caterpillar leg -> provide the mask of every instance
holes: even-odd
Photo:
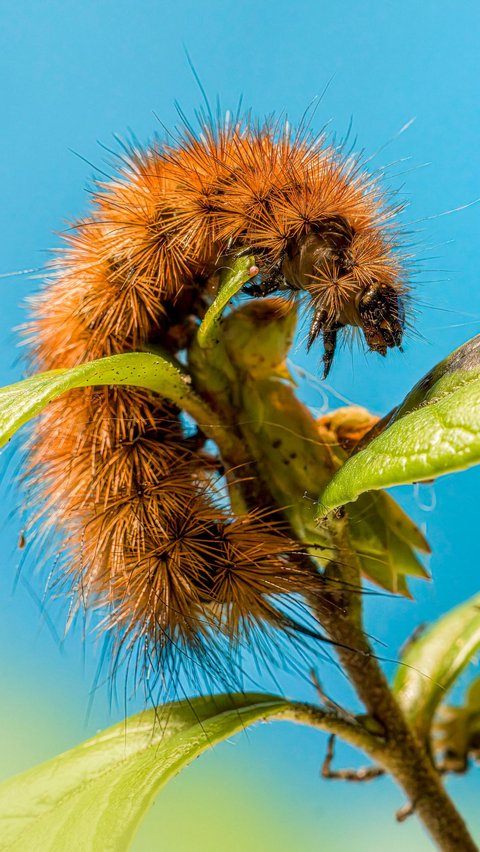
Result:
[[[307,353],[313,344],[317,339],[322,331],[324,330],[324,326],[327,319],[327,314],[325,310],[317,310],[314,314],[312,322],[310,328],[307,341]]]
[[[342,328],[343,324],[337,322],[332,325],[323,331],[323,340],[324,352],[322,360],[324,366],[323,375],[323,379],[326,379],[330,371],[336,348],[338,330]]]
[[[324,352],[322,360],[324,367],[323,379],[326,378],[330,370],[336,349],[337,335],[338,330],[344,327],[344,324],[338,321],[327,323],[328,316],[326,310],[317,310],[314,314],[307,341],[307,351],[309,351],[312,345],[322,333]]]
[[[244,287],[244,291],[249,295],[256,297],[265,297],[278,290],[285,288],[285,279],[282,270],[282,266],[283,260],[280,260],[268,269],[265,275],[263,275],[260,283],[249,284]]]
[[[269,279],[265,279],[258,283],[249,284],[244,286],[243,291],[248,295],[256,298],[265,297],[276,291],[279,287],[275,281]]]

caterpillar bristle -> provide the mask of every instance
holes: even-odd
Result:
[[[31,300],[31,319],[23,334],[36,370],[71,367],[97,358],[159,345],[173,356],[186,348],[216,289],[215,273],[225,260],[248,249],[254,254],[262,286],[291,296],[304,295],[313,313],[311,341],[324,334],[326,371],[332,361],[336,332],[349,325],[362,328],[369,348],[380,353],[400,344],[404,322],[403,304],[408,293],[394,218],[396,212],[374,178],[322,137],[316,138],[272,120],[258,127],[247,120],[216,125],[207,121],[198,134],[186,126],[181,136],[143,150],[125,147],[111,181],[95,184],[91,213],[64,234],[64,247],[52,262],[47,286]],[[201,450],[191,445],[179,409],[151,392],[132,387],[72,390],[50,405],[33,427],[25,476],[31,503],[40,502],[30,522],[58,532],[67,540],[64,575],[78,601],[105,609],[103,627],[110,637],[116,660],[126,653],[146,655],[138,670],[153,664],[174,671],[180,664],[176,658],[197,660],[216,676],[230,667],[218,649],[225,640],[231,659],[242,642],[256,641],[264,654],[266,638],[285,633],[285,608],[292,597],[315,595],[319,578],[301,566],[298,544],[285,526],[255,506],[236,516],[212,486],[212,468]]]

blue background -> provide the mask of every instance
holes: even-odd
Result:
[[[190,116],[202,98],[185,56],[186,46],[210,98],[234,109],[240,94],[257,115],[285,112],[294,123],[309,103],[329,85],[314,119],[317,131],[326,123],[341,137],[352,116],[354,132],[375,168],[390,163],[390,182],[409,204],[405,216],[416,247],[415,328],[403,355],[393,352],[385,361],[357,350],[341,352],[328,381],[336,391],[381,413],[391,408],[426,370],[478,330],[480,307],[478,280],[480,205],[469,203],[480,197],[479,32],[480,8],[476,2],[327,2],[190,2],[163,2],[18,0],[1,8],[0,274],[42,267],[66,220],[84,214],[88,201],[85,188],[96,167],[104,168],[105,153],[97,142],[115,146],[112,133],[125,137],[131,129],[144,142],[159,128],[157,116],[169,127],[176,123],[175,98]],[[317,779],[325,743],[317,733],[279,724],[256,729],[214,750],[168,787],[155,806],[136,843],[135,849],[195,850],[339,850],[428,849],[432,847],[413,818],[397,828],[391,816],[403,797],[388,780],[350,787]],[[12,592],[18,564],[18,519],[9,518],[16,496],[6,487],[2,496],[0,634],[1,673],[0,732],[1,774],[7,776],[70,746],[122,716],[123,708],[109,705],[108,689],[99,689],[89,716],[86,712],[98,653],[94,642],[75,630],[60,647],[39,609],[43,579],[24,572]],[[444,478],[417,496],[410,487],[397,492],[418,522],[425,525],[434,551],[430,566],[435,582],[414,584],[415,602],[383,598],[368,604],[370,630],[388,646],[381,652],[394,658],[410,630],[478,591],[477,502],[479,471]],[[0,380],[3,385],[21,376],[12,328],[24,319],[21,303],[37,284],[27,276],[0,277]],[[478,832],[478,775],[449,781],[450,789]],[[323,685],[334,698],[347,697],[347,685],[333,666],[322,667]],[[317,373],[317,357],[297,348],[293,360]],[[64,613],[60,603],[47,606],[57,632],[62,633]],[[311,384],[301,390],[312,406],[322,406],[322,393]],[[306,684],[286,683],[290,695],[310,695]],[[354,763],[354,754],[340,750],[338,758]],[[416,120],[404,134],[396,134],[414,116]]]

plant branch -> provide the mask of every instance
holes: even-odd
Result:
[[[320,622],[338,648],[337,652],[343,668],[372,719],[380,724],[383,736],[376,735],[338,715],[320,710],[309,705],[297,704],[293,710],[289,709],[282,717],[336,734],[352,745],[361,749],[396,780],[409,798],[409,811],[414,810],[440,849],[446,852],[479,852],[462,817],[445,791],[439,774],[432,763],[423,743],[410,729],[383,673],[363,629],[360,588],[360,573],[356,556],[349,545],[345,524],[340,521],[337,532],[337,544],[341,558],[335,564],[335,583],[329,582],[327,570],[322,593],[310,602]],[[252,481],[252,490],[260,505],[278,510],[265,485],[257,479]],[[318,571],[311,557],[303,555],[302,560],[311,571]]]
[[[364,752],[380,767],[393,776],[406,793],[410,804],[440,849],[446,852],[476,852],[477,848],[455,806],[444,790],[440,776],[428,755],[424,744],[409,727],[373,652],[363,628],[362,617],[361,576],[358,558],[349,541],[347,523],[341,512],[323,528],[337,556],[321,575],[317,561],[305,554],[296,556],[308,572],[315,573],[320,591],[309,602],[320,623],[335,645],[341,664],[369,715],[369,727],[328,705],[325,710],[308,704],[296,703],[278,714],[277,718],[308,725],[341,737]],[[217,443],[227,471],[241,468],[242,476],[240,487],[246,508],[262,508],[283,517],[290,524],[291,534],[309,548],[309,544],[288,518],[273,490],[274,473],[265,462],[265,442],[269,437],[267,429],[261,440],[253,440],[248,429],[241,427],[246,416],[229,392],[230,384],[243,380],[233,372],[231,378],[218,377],[202,354],[193,350],[190,359],[196,389],[209,403],[223,427],[217,438]],[[319,474],[329,474],[325,463]],[[298,444],[303,450],[308,440]],[[299,430],[300,437],[310,432]],[[284,417],[284,409],[277,414]]]
[[[363,782],[375,779],[384,775],[386,771],[381,767],[375,766],[364,767],[357,769],[348,769],[332,770],[332,765],[335,754],[335,734],[331,734],[328,741],[327,752],[322,767],[321,776],[326,779],[334,779],[358,782]]]
[[[332,606],[328,606],[328,600],[323,599],[317,610],[319,619],[333,641],[338,642],[337,652],[343,667],[368,713],[382,726],[384,738],[376,750],[375,760],[395,778],[405,792],[416,813],[421,819],[440,849],[446,852],[473,852],[478,849],[469,833],[464,821],[443,787],[440,776],[431,761],[423,744],[410,729],[393,695],[361,625],[353,623],[350,609],[339,607],[336,600]]]
[[[307,725],[340,737],[351,745],[362,750],[374,760],[379,759],[382,753],[383,742],[381,737],[372,733],[359,721],[349,721],[342,714],[320,708],[310,704],[301,702],[290,702],[289,706],[269,718],[280,720],[290,721],[300,724]]]

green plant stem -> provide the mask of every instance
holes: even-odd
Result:
[[[312,603],[320,622],[333,641],[338,644],[338,655],[345,671],[370,716],[382,726],[382,736],[375,736],[362,727],[349,724],[346,720],[328,715],[308,705],[297,705],[293,711],[287,710],[281,717],[337,734],[352,745],[361,749],[387,771],[403,789],[418,816],[440,849],[446,852],[479,852],[464,821],[446,792],[439,774],[432,763],[423,743],[410,729],[383,673],[363,629],[360,573],[356,564],[356,558],[349,547],[344,528],[341,524],[337,540],[340,557],[338,564],[341,581],[335,584],[335,592],[327,579],[324,593]],[[255,497],[273,508],[264,484],[257,481],[252,482]],[[311,571],[316,571],[311,559],[304,557]]]
[[[362,750],[374,761],[380,761],[382,755],[383,741],[381,737],[370,732],[363,724],[348,720],[338,713],[328,710],[324,710],[311,704],[300,702],[290,702],[288,706],[269,717],[269,720],[290,721],[300,724],[310,726],[339,737],[351,745]]]
[[[256,270],[254,255],[226,258],[221,278],[219,290],[215,299],[208,309],[198,331],[198,341],[202,348],[215,345],[216,337],[224,309],[229,302],[252,276],[250,269]]]
[[[362,623],[361,579],[358,561],[349,541],[345,522],[333,521],[330,530],[338,557],[332,568],[335,581],[326,573],[323,591],[310,602],[321,624],[338,647],[338,655],[345,671],[370,717],[380,724],[382,734],[374,735],[363,726],[352,723],[341,717],[310,706],[298,704],[278,717],[309,725],[336,734],[362,750],[385,769],[402,787],[420,819],[440,849],[446,852],[475,852],[477,848],[462,818],[444,789],[441,779],[422,743],[411,730],[394,697],[365,634]],[[208,382],[202,381],[202,375],[197,375],[197,390],[207,398],[224,429],[218,433],[217,444],[230,477],[241,476],[239,485],[246,508],[261,508],[280,515],[282,511],[271,492],[268,481],[260,475],[263,448],[251,445],[243,433],[238,410],[222,397],[209,394]],[[307,555],[301,558],[307,571],[315,572],[321,584],[318,567]],[[291,528],[291,537],[298,537],[298,532]]]
[[[428,753],[424,742],[409,726],[395,698],[363,629],[362,616],[361,580],[358,558],[349,541],[347,527],[344,521],[333,525],[333,535],[340,558],[335,567],[343,583],[337,583],[333,591],[326,589],[324,595],[313,604],[320,622],[332,640],[338,643],[337,654],[344,669],[369,715],[381,726],[383,736],[377,742],[375,759],[402,787],[415,811],[440,849],[450,852],[472,852],[477,848],[463,820],[445,790],[441,778]]]
[[[367,711],[382,727],[384,734],[375,758],[395,779],[404,790],[415,811],[440,849],[446,852],[473,852],[478,849],[469,833],[464,821],[444,789],[440,776],[431,761],[423,744],[410,729],[395,699],[363,630],[352,622],[348,609],[344,614],[338,606],[327,607],[323,601],[318,613],[319,619],[333,640],[339,644],[338,655],[345,671]]]

